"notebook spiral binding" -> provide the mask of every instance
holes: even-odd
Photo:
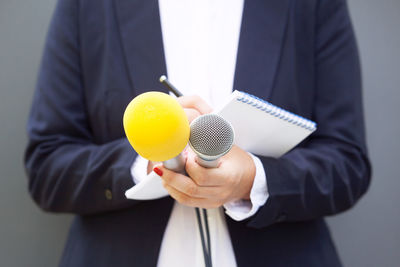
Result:
[[[238,91],[238,95],[236,99],[241,102],[247,104],[251,105],[256,108],[273,116],[277,117],[290,123],[311,131],[315,131],[317,126],[315,122],[294,114],[288,111],[278,107],[266,101],[248,93],[240,91]]]

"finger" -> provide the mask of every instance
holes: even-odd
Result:
[[[201,115],[200,112],[195,109],[191,108],[184,108],[184,110],[189,121],[190,124],[195,118],[196,118]]]
[[[221,196],[224,197],[224,189],[220,187],[202,187],[197,185],[191,178],[181,174],[176,173],[165,168],[156,166],[162,173],[161,177],[165,183],[167,185],[182,193],[191,197],[200,198],[215,198],[219,199]]]
[[[223,202],[220,200],[215,200],[203,198],[197,198],[189,196],[181,192],[170,186],[166,183],[164,182],[163,184],[165,188],[168,192],[172,198],[173,198],[178,202],[186,206],[192,207],[207,208],[205,209],[217,208],[223,205]]]
[[[205,114],[210,113],[212,112],[212,108],[200,97],[195,95],[191,96],[184,96],[180,97],[177,99],[181,106],[185,108],[191,108],[195,109],[201,113],[199,114]]]
[[[161,162],[157,162],[148,160],[147,169],[147,174],[148,174],[153,170],[154,166],[161,164],[159,163]]]

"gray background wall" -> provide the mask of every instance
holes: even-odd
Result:
[[[400,150],[400,126],[399,122],[400,80],[400,0],[348,0],[359,43],[363,68],[365,113],[370,154],[374,169],[373,181],[368,193],[355,208],[350,211],[328,219],[338,249],[345,266],[350,267],[400,266],[400,192],[399,159],[398,154]],[[26,266],[39,267],[56,266],[62,250],[71,217],[67,215],[45,214],[32,203],[27,193],[27,183],[22,164],[23,150],[26,144],[25,124],[31,100],[46,31],[54,5],[54,0],[27,1],[17,0],[0,0],[0,7],[0,243],[0,266],[15,267]]]

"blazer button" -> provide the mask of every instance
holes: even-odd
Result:
[[[286,213],[282,213],[277,217],[276,222],[282,222],[286,220],[287,218],[287,214]]]
[[[107,189],[105,191],[105,196],[107,200],[112,200],[112,194],[111,190]]]

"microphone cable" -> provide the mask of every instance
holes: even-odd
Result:
[[[204,228],[203,225],[202,220],[200,212],[200,209],[196,207],[195,209],[198,226],[201,239],[202,246],[204,259],[206,267],[212,267],[211,245],[209,228],[208,219],[208,214],[206,209],[202,209],[202,213],[204,221]],[[183,96],[183,94],[170,83],[165,75],[162,75],[159,80],[162,84],[166,86],[170,92],[171,92],[177,97]]]

